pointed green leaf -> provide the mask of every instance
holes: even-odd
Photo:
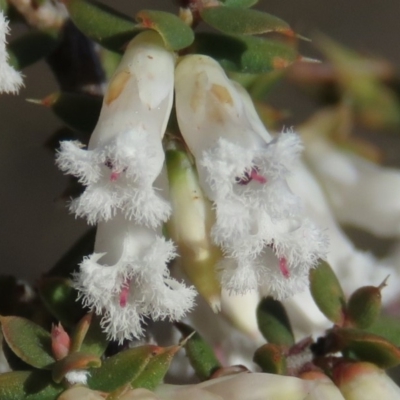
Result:
[[[373,363],[384,369],[390,368],[400,364],[400,349],[383,337],[359,330],[348,328],[336,328],[329,332],[326,339],[328,343],[333,343],[332,351],[336,351],[349,352],[361,361],[368,361]]]
[[[257,309],[257,319],[259,328],[265,339],[270,343],[291,347],[294,343],[294,337],[289,319],[285,309],[281,302],[275,300],[271,297],[265,297],[260,303]]]
[[[58,43],[58,39],[55,35],[39,31],[33,31],[35,32],[30,32],[22,36],[11,42],[7,48],[8,53],[10,57],[8,62],[16,69],[20,70],[33,64],[50,54],[56,47]]]
[[[17,356],[21,358],[25,362],[37,368],[50,369],[56,360],[52,357],[51,345],[51,338],[50,333],[46,331],[38,325],[27,319],[19,317],[3,317],[0,318],[4,338],[9,346]]]
[[[211,346],[196,332],[195,334],[188,339],[184,345],[185,350],[191,364],[200,380],[206,380],[210,378],[213,373],[221,367],[221,366],[213,351]],[[180,323],[176,323],[176,326],[185,338],[196,331],[186,324]]]
[[[339,325],[343,323],[344,319],[344,311],[346,300],[340,284],[335,274],[327,262],[321,260],[321,263],[315,268],[310,271],[310,287],[311,293],[316,304],[323,314],[331,321]]]
[[[100,368],[91,369],[87,385],[92,389],[109,392],[115,390],[133,380],[142,372],[151,359],[161,353],[163,349],[153,345],[146,345],[126,350],[121,352],[105,360]]]
[[[97,368],[101,366],[101,361],[99,357],[85,353],[79,352],[75,352],[56,362],[56,363],[52,369],[52,377],[55,383],[60,383],[67,373],[73,370],[85,370],[91,368]]]
[[[152,29],[159,33],[163,39],[166,47],[171,50],[177,51],[185,48],[191,45],[194,40],[194,35],[193,30],[178,17],[175,15],[167,12],[148,10],[143,10],[136,14],[136,18],[142,28]]]
[[[77,302],[77,291],[72,287],[72,283],[70,279],[53,277],[42,278],[42,279],[39,283],[39,293],[43,302],[52,315],[65,326],[71,327],[86,313],[80,302]]]
[[[258,0],[221,0],[224,5],[228,7],[232,7],[247,8],[252,6],[258,3]]]
[[[115,51],[122,52],[125,44],[131,40],[140,30],[137,23],[127,16],[99,2],[92,0],[63,0],[68,10],[72,20],[79,29],[87,36],[110,50]]]
[[[293,37],[295,34],[287,23],[276,16],[252,9],[247,9],[224,7],[210,7],[202,10],[201,15],[202,19],[209,25],[218,30],[224,33],[237,35],[241,34],[246,35],[252,35],[270,32],[278,32]]]
[[[181,347],[179,346],[170,346],[172,347],[165,348],[158,354],[151,359],[140,374],[131,381],[131,385],[135,388],[145,388],[149,390],[155,389],[162,381],[168,370],[173,358],[177,351],[179,351]]]
[[[346,315],[346,316],[356,328],[366,328],[373,324],[380,314],[382,301],[381,288],[372,286],[366,286],[358,289],[352,294],[348,301]]]
[[[56,400],[59,394],[64,390],[63,386],[55,384],[52,380],[49,372],[34,370],[36,371],[23,371],[11,372],[0,374],[0,400]]]
[[[282,375],[286,374],[287,369],[285,352],[283,347],[272,343],[267,343],[256,350],[255,355],[254,353],[253,361],[261,368],[263,372]]]
[[[72,336],[72,343],[71,352],[73,348],[74,349],[82,351],[82,352],[98,356],[102,356],[107,348],[109,341],[107,340],[107,336],[103,331],[100,324],[101,317],[93,314],[89,314],[81,320]],[[86,324],[87,322],[88,326],[84,327],[81,325]],[[77,331],[80,329],[80,332]],[[81,331],[84,330],[85,332]]]
[[[285,68],[294,62],[298,58],[297,50],[293,47],[287,44],[281,42],[250,36],[245,36],[233,35],[229,36],[210,33],[198,33],[192,50],[197,53],[208,55],[220,62],[223,67],[229,70],[245,73],[262,73]]]

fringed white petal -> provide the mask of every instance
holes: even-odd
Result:
[[[103,313],[101,324],[111,339],[120,340],[138,338],[143,335],[142,321],[146,316],[158,321],[167,318],[173,320],[181,319],[193,305],[195,294],[194,290],[171,278],[166,264],[176,256],[173,243],[153,234],[154,240],[147,244],[139,244],[140,236],[126,236],[124,241],[122,254],[115,265],[109,266],[100,264],[102,258],[105,254],[94,254],[86,259],[81,263],[80,272],[75,275],[75,286],[83,300],[84,305],[93,310],[98,314]],[[120,297],[125,295],[125,301]]]
[[[79,142],[62,142],[56,161],[60,169],[79,178],[79,180],[87,186],[83,194],[71,203],[70,210],[78,216],[87,218],[89,224],[95,224],[102,221],[108,221],[119,209],[128,219],[132,219],[136,222],[154,228],[167,220],[170,214],[170,204],[158,194],[153,184],[162,169],[164,158],[161,141],[141,129],[120,134],[105,147],[92,150],[84,150]]]
[[[9,65],[8,62],[9,57],[7,53],[6,46],[6,36],[9,32],[9,27],[8,22],[5,16],[0,9],[0,93],[4,92],[7,93],[17,93],[23,84],[22,75]]]
[[[85,185],[89,185],[98,181],[101,175],[101,169],[100,165],[105,162],[101,158],[101,154],[83,149],[84,145],[78,141],[64,141],[60,143],[60,148],[56,155],[56,164],[64,173],[72,175],[80,179],[78,180]]]

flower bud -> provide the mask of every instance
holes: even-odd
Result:
[[[346,400],[395,400],[400,399],[400,388],[387,376],[385,372],[372,363],[362,362],[353,363],[349,362],[345,362],[337,365],[333,372],[333,377],[336,384],[344,396]]]
[[[182,268],[198,291],[206,300],[216,313],[220,308],[221,289],[216,275],[216,264],[223,257],[219,248],[212,244],[210,236],[210,231],[215,219],[211,203],[204,195],[200,186],[196,170],[190,161],[185,151],[171,149],[166,152],[166,160],[170,187],[169,192],[173,213],[167,224],[169,234],[178,246]]]
[[[68,334],[64,329],[61,324],[57,325],[53,325],[51,332],[51,340],[52,352],[56,360],[60,360],[68,355],[70,347],[70,338]]]

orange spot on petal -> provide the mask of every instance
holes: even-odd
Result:
[[[105,99],[105,104],[109,105],[115,100],[119,97],[123,90],[131,75],[128,71],[121,71],[113,78],[108,87]]]
[[[233,100],[227,88],[221,85],[215,84],[213,84],[210,90],[211,93],[222,103],[233,105]]]

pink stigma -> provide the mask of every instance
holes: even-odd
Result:
[[[114,181],[118,180],[119,177],[121,173],[120,172],[116,172],[114,170],[111,174],[110,178],[112,182],[116,182]]]
[[[289,278],[290,277],[290,273],[287,264],[287,260],[285,257],[281,257],[280,259],[279,257],[279,267],[281,272],[285,278]]]
[[[267,179],[263,176],[259,174],[256,168],[252,168],[250,175],[250,178],[261,184],[265,184],[267,181]]]
[[[119,303],[122,308],[126,306],[128,300],[130,287],[130,280],[129,278],[123,285],[121,290],[119,299]]]

